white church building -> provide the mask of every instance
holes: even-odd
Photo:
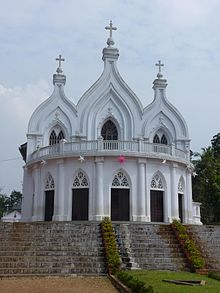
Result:
[[[107,28],[110,32],[110,36],[107,41],[107,46],[103,50],[104,69],[99,79],[85,92],[76,105],[66,97],[64,90],[66,78],[61,67],[61,54],[58,59],[59,65],[53,77],[54,90],[51,96],[38,106],[30,118],[27,135],[27,143],[20,147],[26,162],[24,167],[22,221],[99,221],[108,216],[114,221],[126,221],[159,222],[170,223],[174,219],[180,219],[183,223],[194,224],[200,224],[200,204],[193,201],[191,179],[194,168],[190,162],[190,142],[187,125],[181,114],[166,98],[167,81],[163,77],[161,70],[162,63],[155,64],[159,67],[159,72],[153,83],[154,99],[148,106],[144,107],[138,98],[121,77],[117,68],[117,61],[119,57],[119,51],[114,45],[112,31],[116,29],[111,22]]]

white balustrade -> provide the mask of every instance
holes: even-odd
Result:
[[[85,155],[90,153],[94,153],[119,152],[129,153],[133,152],[140,153],[157,153],[161,154],[172,155],[172,149],[170,145],[156,144],[145,142],[143,140],[141,150],[138,141],[128,141],[106,140],[93,140],[89,141],[85,140],[86,141],[66,142],[61,142],[58,144],[40,148],[33,152],[31,159],[35,159],[40,158],[45,156],[68,155],[77,155],[81,154]],[[187,159],[186,152],[175,148],[175,156],[183,159]]]

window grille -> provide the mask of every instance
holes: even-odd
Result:
[[[127,178],[122,171],[119,171],[114,177],[113,181],[112,182],[112,186],[115,187],[129,187],[128,179]]]
[[[159,174],[155,174],[152,179],[151,184],[151,188],[156,189],[163,189],[162,179],[160,178]]]
[[[54,189],[54,188],[55,187],[54,180],[51,174],[49,172],[48,177],[46,181],[45,190],[49,190]]]
[[[89,186],[88,181],[85,175],[82,171],[79,171],[75,177],[73,184],[73,187],[76,188],[88,187]]]

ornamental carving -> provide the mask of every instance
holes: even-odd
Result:
[[[164,188],[162,183],[162,179],[160,178],[159,174],[156,174],[152,179],[151,184],[151,188],[156,189],[162,189]]]
[[[79,188],[84,187],[84,188],[89,186],[88,181],[85,175],[82,171],[79,171],[74,180],[73,185],[74,188]]]
[[[128,179],[127,178],[122,171],[119,171],[114,177],[113,181],[112,182],[112,186],[115,187],[129,187]]]
[[[51,174],[49,174],[46,182],[45,189],[46,190],[54,189],[55,186],[54,181],[54,180]]]

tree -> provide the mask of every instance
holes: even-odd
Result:
[[[18,191],[13,190],[10,195],[6,200],[6,205],[8,209],[9,210],[10,210],[14,207],[16,207],[16,206],[21,204],[22,198],[22,193]]]
[[[220,162],[220,155],[217,159],[216,155],[217,149],[218,148],[212,147],[214,146],[202,149],[202,154],[198,155],[199,159],[194,161],[195,169],[197,176],[193,178],[193,199],[202,203],[201,208],[201,216],[203,224],[214,223],[220,223]]]
[[[220,158],[220,133],[219,133],[214,136],[213,137],[211,141],[212,146],[214,153],[214,155],[216,158]]]
[[[9,211],[14,207],[21,204],[22,199],[22,195],[21,192],[16,191],[12,191],[9,197],[5,194],[1,193],[2,189],[0,189],[0,218],[2,217],[5,212]]]

